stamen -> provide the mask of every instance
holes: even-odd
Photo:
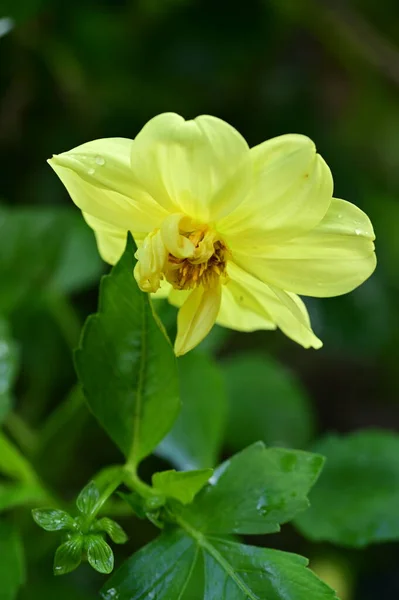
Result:
[[[170,282],[175,289],[182,290],[188,290],[193,289],[200,285],[208,289],[217,286],[221,278],[227,281],[226,264],[229,252],[223,241],[219,239],[217,233],[207,226],[203,226],[183,216],[171,215],[162,225],[160,230],[156,230],[147,236],[136,255],[138,262],[135,269],[135,276],[141,289],[145,291],[156,292],[163,278]]]

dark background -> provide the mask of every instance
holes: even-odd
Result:
[[[230,334],[213,346],[219,359],[250,350],[270,352],[299,378],[314,408],[317,432],[334,431],[345,432],[372,426],[398,430],[399,254],[399,5],[397,0],[248,0],[244,2],[207,0],[144,0],[136,1],[20,0],[0,8],[0,17],[12,17],[14,27],[0,39],[0,198],[6,206],[71,206],[67,193],[46,162],[47,157],[99,137],[134,137],[146,121],[160,112],[175,111],[188,118],[207,112],[231,122],[254,145],[276,135],[295,131],[310,136],[333,171],[336,195],[355,203],[368,213],[376,230],[378,266],[370,281],[348,296],[308,302],[316,333],[324,340],[322,351],[304,351],[278,333]],[[75,380],[70,349],[87,314],[96,310],[98,277],[85,290],[74,289],[63,308],[47,310],[33,297],[13,315],[13,331],[22,348],[22,369],[17,383],[18,411],[34,431],[57,406]],[[340,550],[326,545],[312,546],[287,526],[280,535],[268,538],[266,544],[306,554],[346,580],[349,600],[392,600],[399,594],[399,544],[379,545],[364,551]],[[82,411],[73,417],[61,442],[53,439],[35,460],[39,470],[62,496],[71,499],[97,469],[120,458],[92,418]],[[41,550],[36,553],[36,529],[28,527],[29,584],[20,598],[81,598],[92,598],[101,578],[85,567],[63,581],[51,579],[51,555],[55,542],[51,536],[40,538]],[[129,531],[132,541],[127,549],[117,550],[116,561],[152,537],[152,527],[135,523]]]

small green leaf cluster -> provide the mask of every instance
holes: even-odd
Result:
[[[65,540],[56,550],[54,562],[54,575],[61,575],[71,572],[79,566],[82,560],[87,560],[90,565],[97,571],[104,574],[108,574],[112,572],[114,565],[113,551],[104,538],[106,533],[115,544],[124,544],[128,538],[119,524],[108,517],[96,518],[98,512],[102,505],[102,500],[97,485],[92,481],[82,490],[77,499],[76,504],[80,514],[75,517],[60,509],[35,509],[31,512],[35,521],[42,529],[50,532],[61,531],[65,532]]]

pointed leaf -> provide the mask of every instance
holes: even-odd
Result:
[[[83,537],[79,535],[76,535],[58,547],[55,554],[54,563],[54,575],[62,575],[70,572],[76,569],[80,564],[82,559],[83,541]]]
[[[4,319],[0,317],[0,423],[1,423],[11,407],[11,392],[17,371],[18,361],[18,354],[16,344],[13,342],[8,324]]]
[[[201,352],[196,351],[179,358],[179,368],[180,390],[182,402],[182,409],[172,429],[158,447],[157,453],[167,459],[175,466],[183,470],[197,469],[213,467],[217,464],[222,443],[227,409],[226,392],[222,375],[215,361]]]
[[[25,571],[23,549],[22,543],[19,535],[11,523],[4,521],[0,521],[0,580],[1,584],[0,596],[1,600],[16,600],[18,589],[23,583],[25,579]]]
[[[77,507],[80,512],[86,515],[90,515],[97,503],[100,497],[100,493],[94,481],[90,481],[82,490],[78,496],[76,502]]]
[[[114,565],[114,558],[112,549],[110,547],[100,535],[90,535],[85,538],[85,546],[87,553],[87,559],[92,568],[101,573],[108,574],[112,572]]]
[[[321,540],[348,546],[361,547],[371,543],[393,540],[399,540],[399,435],[386,431],[361,431],[345,436],[329,436],[323,439],[314,448],[327,457],[325,469],[310,495],[311,508],[295,520],[296,524],[303,534],[313,540]]]
[[[76,354],[77,371],[91,409],[103,427],[125,455],[130,457],[131,461],[136,464],[151,452],[171,427],[179,409],[178,385],[175,359],[172,347],[159,323],[154,317],[148,295],[140,291],[133,276],[135,245],[129,236],[125,253],[109,275],[103,278],[101,286],[99,313],[90,317],[86,322],[80,348]]]
[[[112,600],[116,598],[120,600],[129,600],[136,598],[142,600],[176,600],[180,599],[189,580],[197,558],[198,551],[193,540],[185,535],[180,529],[164,533],[158,538],[140,550],[124,563],[107,582],[102,590],[102,597],[106,600]]]
[[[120,544],[124,544],[128,539],[128,537],[120,525],[116,522],[109,518],[105,517],[95,522],[96,523],[92,526],[93,531],[102,531],[106,532],[114,543]]]
[[[32,515],[35,522],[42,528],[47,531],[68,530],[73,530],[75,527],[74,519],[65,511],[56,509],[49,508],[47,509],[36,509],[32,510]]]
[[[274,600],[338,600],[335,592],[319,579],[307,567],[308,561],[303,557],[285,552],[240,544],[219,540],[212,540],[211,544],[205,546],[204,550],[205,560],[205,589],[204,600],[257,600],[261,599]]]
[[[198,529],[214,534],[240,533],[245,534],[262,534],[279,531],[279,525],[292,519],[294,515],[308,507],[307,494],[319,475],[324,459],[316,454],[279,448],[267,448],[259,442],[232,457],[217,469],[210,482],[184,511],[184,518]]]
[[[152,486],[168,497],[174,498],[185,504],[191,503],[195,496],[203,487],[208,481],[213,473],[213,469],[203,469],[203,470],[180,472],[173,470],[156,473],[152,476]]]

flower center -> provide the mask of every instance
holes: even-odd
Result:
[[[170,253],[168,257],[168,267],[165,273],[166,279],[172,284],[175,289],[183,290],[192,289],[199,285],[209,288],[217,285],[218,281],[221,276],[226,276],[226,247],[220,239],[213,244],[214,250],[210,258],[202,262],[197,262],[189,258],[184,259],[176,258]]]
[[[160,228],[154,231],[147,236],[136,254],[137,262],[135,269],[135,277],[140,288],[147,292],[156,292],[159,288],[162,279],[166,279],[176,290],[190,290],[200,285],[208,289],[216,286],[220,283],[225,283],[227,279],[226,265],[229,252],[226,246],[217,233],[209,226],[200,224],[183,215],[169,215],[162,224]]]

